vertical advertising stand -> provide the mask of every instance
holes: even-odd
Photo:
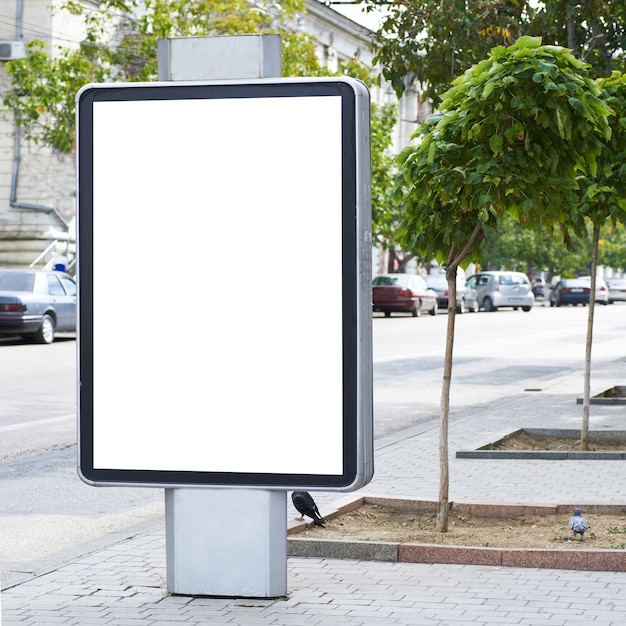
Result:
[[[361,83],[347,78],[291,79],[274,76],[280,66],[280,44],[273,35],[163,41],[159,46],[159,82],[87,85],[78,95],[79,474],[87,484],[165,487],[168,591],[176,594],[245,597],[279,597],[287,593],[286,542],[286,490],[295,489],[353,491],[368,483],[373,473],[371,324],[369,93]],[[112,292],[118,301],[132,303],[133,316],[109,306]],[[112,253],[123,266],[111,268]]]

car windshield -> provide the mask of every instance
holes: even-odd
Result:
[[[35,275],[31,273],[20,273],[6,272],[4,273],[0,273],[0,290],[5,291],[11,291],[32,292],[34,283]]]
[[[396,275],[398,276],[379,276],[374,279],[373,284],[375,286],[391,286],[406,287],[408,282],[406,276]]]
[[[501,275],[499,279],[499,285],[512,285],[527,284],[527,280],[526,276],[519,274],[508,274],[504,275]]]
[[[447,285],[447,280],[445,276],[426,276],[425,279],[429,287],[447,288],[448,284]]]

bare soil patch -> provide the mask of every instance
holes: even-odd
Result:
[[[581,440],[573,437],[548,436],[532,434],[522,430],[512,434],[499,441],[483,448],[490,450],[521,450],[540,451],[544,450],[555,451],[581,451]],[[592,452],[626,452],[626,441],[622,436],[613,438],[601,438],[591,439],[588,443],[588,450]]]
[[[423,543],[478,547],[556,549],[599,549],[626,550],[626,505],[622,514],[611,514],[584,513],[590,527],[583,540],[573,538],[568,526],[570,514],[562,515],[532,515],[510,518],[481,517],[454,510],[450,511],[448,533],[441,533],[436,530],[436,513],[428,511],[412,511],[400,510],[390,506],[366,503],[356,510],[325,521],[326,528],[311,527],[298,536],[309,538]],[[570,451],[580,451],[580,440],[575,438],[532,434],[521,430],[488,447],[493,450]],[[626,452],[626,441],[623,437],[592,439],[589,443],[589,451],[606,452]]]
[[[406,511],[383,505],[365,504],[358,509],[325,521],[325,528],[312,527],[297,536],[308,538],[426,543],[465,546],[513,548],[603,549],[626,550],[626,514],[584,514],[590,526],[583,540],[574,540],[568,527],[569,515],[526,516],[513,518],[494,518],[480,517],[452,510],[450,514],[448,533],[440,533],[435,530],[436,512]]]
[[[593,397],[602,398],[626,398],[626,387],[620,386],[615,386]]]

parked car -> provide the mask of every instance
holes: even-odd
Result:
[[[536,299],[545,299],[546,286],[541,278],[536,278],[531,281],[532,291]]]
[[[478,310],[478,306],[475,291],[466,286],[466,282],[462,277],[457,278],[456,311],[461,314],[468,310],[474,312]],[[426,275],[424,279],[428,287],[436,292],[438,297],[438,308],[447,310],[449,301],[449,291],[447,279],[445,275]]]
[[[393,313],[410,313],[415,317],[420,316],[422,312],[429,312],[431,316],[438,313],[437,293],[428,288],[423,278],[417,275],[399,273],[380,275],[373,279],[373,311],[384,313],[385,317],[389,317]]]
[[[626,301],[626,278],[612,278],[606,280],[607,285],[609,293],[608,294],[608,300],[609,304],[619,301]]]
[[[584,306],[588,304],[590,299],[591,285],[591,276],[582,276],[577,278],[564,278],[559,281],[552,290],[550,294],[550,307],[554,306],[559,307],[565,305],[572,305],[576,306],[580,304]],[[595,298],[597,302],[604,305],[608,304],[609,296],[608,288],[604,279],[598,277],[596,280],[596,293]]]
[[[53,271],[0,269],[0,334],[20,335],[25,338],[31,338],[40,343],[50,344],[54,341],[55,331],[76,331],[76,284],[72,277],[62,272]]]
[[[596,277],[596,286],[595,301],[600,304],[607,305],[609,300],[609,290],[606,281],[601,277]],[[581,276],[580,279],[587,281],[590,288],[591,282],[591,276]]]
[[[535,301],[530,282],[526,274],[520,272],[504,271],[487,271],[477,273],[467,279],[467,286],[476,291],[478,306],[486,311],[495,311],[501,307],[511,307],[515,309],[521,308],[525,313],[531,310]]]

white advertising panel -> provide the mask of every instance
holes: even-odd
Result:
[[[78,95],[79,225],[79,470],[85,481],[95,484],[202,485],[355,489],[371,478],[371,321],[369,250],[369,103],[366,90],[356,81],[281,79],[248,83],[91,85]]]

